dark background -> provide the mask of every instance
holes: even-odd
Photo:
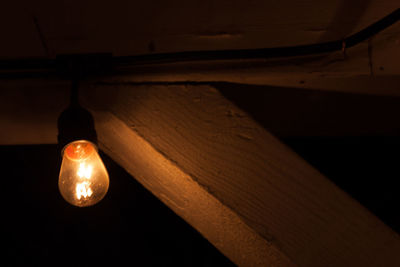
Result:
[[[56,145],[33,145],[29,146],[0,146],[0,156],[2,171],[2,228],[1,235],[2,255],[0,259],[0,266],[234,266],[230,261],[189,225],[175,214],[120,167],[105,155],[101,154],[110,176],[110,188],[105,198],[94,206],[86,208],[77,208],[64,201],[58,191],[59,154]]]
[[[87,208],[77,208],[69,205],[62,198],[57,188],[59,163],[56,145],[38,145],[34,146],[0,146],[0,159],[2,163],[2,254],[0,266],[107,266],[234,266],[231,262],[220,253],[204,238],[145,189],[120,167],[104,154],[101,154],[110,175],[110,189],[104,200],[95,206]],[[399,195],[396,181],[400,175],[398,164],[398,154],[400,150],[400,138],[367,137],[361,138],[351,137],[343,138],[293,138],[284,140],[291,147],[396,231],[400,231],[400,217],[398,211]]]

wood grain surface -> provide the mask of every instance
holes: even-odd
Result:
[[[398,236],[358,203],[353,200],[240,110],[225,99],[213,87],[207,86],[95,86],[85,95],[86,102],[95,114],[108,113],[124,123],[115,129],[112,122],[108,121],[98,131],[103,150],[115,157],[118,163],[156,194],[160,196],[159,181],[155,187],[150,181],[157,175],[151,167],[155,163],[149,163],[148,171],[142,170],[142,165],[128,159],[135,154],[136,141],[129,142],[128,133],[138,136],[162,156],[165,171],[169,173],[167,166],[174,166],[187,175],[186,177],[215,198],[225,207],[236,214],[244,224],[252,229],[269,244],[276,248],[293,263],[302,266],[398,266],[400,262],[400,241]],[[164,187],[162,200],[197,229],[231,259],[240,265],[254,266],[257,260],[250,261],[251,257],[259,258],[257,253],[241,254],[242,260],[236,258],[229,249],[224,248],[215,236],[226,228],[226,223],[211,225],[212,230],[202,228],[201,218],[194,222],[195,214],[169,199],[180,196],[183,203],[198,202],[193,192],[183,195],[171,185]],[[173,174],[172,184],[179,187],[180,178]],[[122,144],[131,152],[119,155]],[[232,236],[241,231],[240,227],[236,230],[230,230]],[[277,265],[288,263],[282,259]],[[147,158],[143,150],[138,153]],[[165,183],[171,178],[161,178]],[[273,259],[266,253],[265,259]]]

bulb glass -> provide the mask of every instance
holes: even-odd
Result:
[[[64,199],[71,204],[80,207],[84,207],[94,205],[103,199],[107,192],[109,187],[109,177],[106,169],[100,157],[94,144],[85,140],[79,140],[67,144],[64,149],[62,155],[63,155],[59,178],[59,190]]]

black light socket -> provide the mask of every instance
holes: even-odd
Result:
[[[85,109],[78,105],[70,106],[61,113],[58,119],[58,142],[60,151],[69,143],[73,141],[80,140],[86,140],[91,142],[97,145],[97,135],[95,130],[94,121],[93,117],[89,111]]]

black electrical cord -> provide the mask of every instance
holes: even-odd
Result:
[[[79,83],[78,79],[72,80],[70,95],[70,103],[68,107],[60,114],[57,122],[58,130],[58,141],[60,153],[66,145],[74,141],[79,140],[87,140],[97,145],[97,136],[94,124],[94,119],[90,112],[79,104]]]
[[[114,57],[113,62],[119,65],[141,65],[148,64],[171,63],[189,61],[216,60],[261,59],[284,57],[300,56],[325,53],[339,51],[343,49],[352,47],[364,41],[400,20],[400,8],[362,30],[342,40],[306,45],[284,47],[253,49],[227,50],[205,51],[193,51],[173,53],[140,55],[138,56],[130,56]]]
[[[199,51],[191,51],[171,53],[151,54],[132,56],[125,56],[113,57],[109,54],[100,54],[103,55],[95,60],[100,61],[104,60],[107,63],[101,62],[103,64],[110,64],[111,67],[125,67],[155,64],[173,63],[180,62],[212,60],[227,60],[250,59],[262,59],[311,55],[339,51],[352,47],[366,40],[400,20],[400,8],[360,31],[341,40],[307,45],[271,48],[253,49],[223,50]],[[49,71],[57,72],[57,69],[60,65],[58,59],[21,59],[19,60],[0,60],[0,71],[10,72],[14,71],[35,72]]]

